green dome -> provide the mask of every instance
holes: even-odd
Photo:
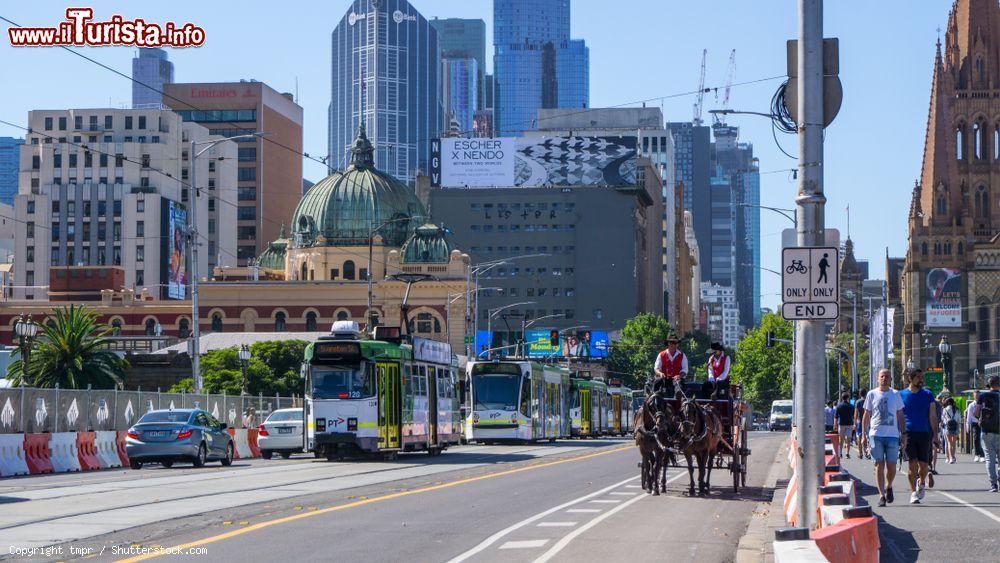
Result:
[[[406,242],[401,249],[402,263],[449,263],[451,248],[445,237],[443,230],[439,226],[432,224],[424,224],[416,229],[415,233]]]
[[[285,225],[282,224],[280,233],[278,239],[270,243],[257,259],[257,265],[263,268],[275,270],[284,270],[288,244],[288,240],[285,234]]]
[[[314,185],[300,201],[292,217],[292,239],[296,247],[318,246],[367,245],[370,228],[397,219],[377,231],[389,246],[402,246],[417,217],[426,215],[423,207],[410,188],[395,178],[376,169],[373,157],[374,149],[366,134],[362,123],[353,147],[350,166],[343,172],[337,171]]]

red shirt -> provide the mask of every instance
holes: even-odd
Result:
[[[666,376],[672,378],[676,378],[688,372],[688,364],[686,356],[679,348],[672,357],[669,350],[663,350],[658,356],[654,368],[661,371]]]

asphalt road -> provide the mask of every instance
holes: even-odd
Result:
[[[162,469],[20,479],[0,483],[0,494],[13,499],[0,514],[0,543],[38,547],[56,545],[50,552],[35,552],[36,559],[66,560],[87,555],[105,561],[162,551],[221,560],[272,560],[291,557],[305,561],[424,561],[649,560],[730,561],[757,502],[767,495],[761,488],[784,434],[753,433],[749,488],[734,496],[728,471],[716,472],[716,486],[709,498],[686,498],[687,470],[670,469],[667,495],[647,496],[638,487],[637,452],[628,440],[562,441],[552,445],[469,447],[456,448],[434,459],[423,455],[401,456],[398,461],[332,463],[307,459],[244,462],[229,469]]]

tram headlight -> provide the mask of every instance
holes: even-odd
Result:
[[[353,417],[347,419],[347,430],[350,431],[357,431],[358,427],[358,419]]]
[[[326,419],[324,418],[317,418],[316,421],[316,430],[319,432],[325,432],[326,430]]]
[[[473,423],[478,423],[480,419],[478,413],[474,413],[473,418]]]

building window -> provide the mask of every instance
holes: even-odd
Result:
[[[111,115],[107,115],[104,119],[104,128],[109,130],[113,128],[113,118]]]
[[[145,236],[144,227],[144,221],[137,221],[136,224],[136,233],[137,237],[143,237]]]
[[[336,316],[336,320],[339,321],[344,321],[349,320],[349,314],[345,311],[339,311]]]
[[[112,331],[113,335],[117,336],[121,335],[122,329],[122,323],[121,319],[116,318],[111,322]]]
[[[213,332],[223,332],[223,321],[220,313],[215,313],[212,315],[211,328]]]
[[[308,270],[307,263],[303,262],[301,265],[300,271],[300,275],[299,279],[303,281],[307,280],[308,278]]]
[[[306,320],[305,325],[306,331],[317,331],[317,314],[313,311],[309,311],[306,315]]]
[[[978,327],[979,353],[986,353],[989,348],[989,335],[990,331],[989,322],[989,308],[986,306],[980,306],[978,313]]]
[[[155,319],[151,318],[146,320],[144,325],[145,331],[146,336],[156,336],[156,328],[157,324]]]
[[[987,218],[990,216],[989,203],[989,192],[985,186],[980,186],[977,190],[975,201],[976,205],[975,212],[977,217],[982,218]]]
[[[46,131],[51,131],[53,128],[53,118],[47,116],[44,120],[44,127]]]
[[[136,203],[136,211],[142,214],[145,210],[145,203],[143,199],[139,199]]]
[[[61,131],[65,131],[67,127],[67,118],[65,117],[60,117],[58,118],[59,130]],[[62,139],[61,137],[60,142],[65,142],[63,138]]]
[[[146,123],[147,121],[146,116],[139,116],[138,119],[138,128],[141,129],[146,129]]]
[[[355,266],[354,262],[349,260],[344,263],[343,268],[343,275],[344,279],[349,280],[355,280]]]
[[[140,245],[136,246],[136,261],[139,262],[144,262],[144,245]]]
[[[286,314],[283,312],[277,312],[275,315],[274,330],[277,332],[282,332],[286,330]]]
[[[142,270],[136,270],[135,283],[136,286],[143,286],[144,284],[144,271]]]
[[[188,319],[181,319],[179,322],[178,333],[178,337],[182,339],[188,338],[190,334],[190,324]]]
[[[133,129],[133,117],[131,116],[125,116],[125,129],[129,130]]]
[[[965,155],[964,146],[964,124],[960,124],[956,129],[956,158],[960,161],[964,159],[964,153]]]
[[[330,271],[330,279],[333,280],[337,279],[339,276],[339,269],[337,268],[331,268]]]
[[[244,168],[238,168],[238,181],[256,181],[256,168],[250,167],[246,167]]]

